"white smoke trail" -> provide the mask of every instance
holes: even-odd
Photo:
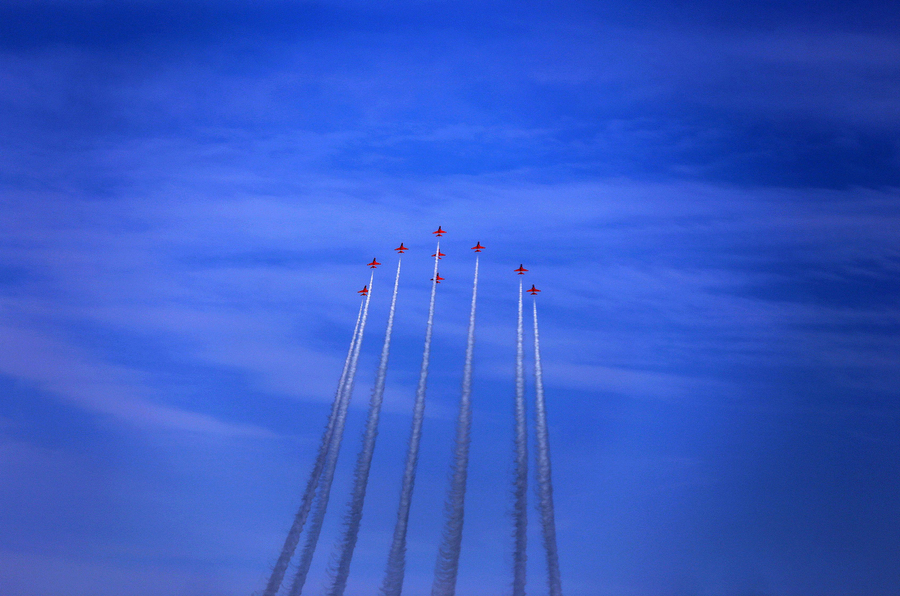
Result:
[[[422,362],[414,406],[412,424],[407,457],[402,482],[399,507],[385,574],[381,590],[382,596],[400,596],[402,589],[405,571],[406,540],[409,515],[418,459],[418,455],[424,412],[427,377],[433,326],[434,308],[440,250],[440,244],[438,241],[435,256],[434,270]]]
[[[316,459],[302,498],[301,505],[295,517],[275,566],[262,596],[275,596],[280,589],[285,573],[299,541],[300,535],[313,502],[318,484],[325,462],[340,404],[343,387],[348,374],[355,346],[357,342],[363,310],[366,298],[360,304],[358,315],[352,338],[339,381],[331,411],[319,447]]]
[[[471,420],[471,403],[473,356],[475,339],[474,335],[479,261],[476,255],[476,260],[464,367],[456,436],[450,483],[445,509],[446,520],[435,570],[435,576],[432,588],[432,596],[454,596],[458,572],[464,517],[464,507],[467,479],[467,470],[469,455]]]
[[[354,484],[349,503],[344,534],[339,544],[339,553],[331,571],[333,582],[327,593],[330,596],[343,596],[348,577],[350,565],[357,540],[366,493],[368,479],[378,431],[380,411],[383,399],[398,288],[400,271],[400,261],[397,269],[384,341],[374,387],[372,392],[363,439],[354,474]]]
[[[341,444],[348,407],[352,395],[362,341],[367,319],[370,300],[372,295],[373,272],[368,286],[370,290],[363,310],[358,337],[354,350],[348,374],[345,380],[332,436],[322,474],[314,511],[294,580],[289,591],[289,596],[300,596],[310,568],[324,520]]]
[[[514,561],[513,596],[524,596],[526,580],[527,540],[527,433],[524,373],[522,294],[522,282],[520,278],[518,305],[515,387],[515,434],[514,521]]]
[[[534,306],[534,344],[535,362],[534,366],[536,399],[535,414],[537,458],[537,470],[539,509],[541,517],[543,540],[546,553],[548,574],[547,578],[550,596],[562,596],[556,536],[549,441],[543,385],[539,340],[537,312],[535,301]]]

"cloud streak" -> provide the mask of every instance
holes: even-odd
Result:
[[[83,409],[112,417],[140,428],[162,429],[222,435],[273,438],[277,435],[261,427],[224,421],[212,416],[166,405],[154,401],[147,391],[148,379],[145,371],[99,362],[91,355],[79,354],[78,348],[39,335],[28,328],[0,326],[0,340],[8,347],[0,361],[0,373],[33,383],[40,389]]]

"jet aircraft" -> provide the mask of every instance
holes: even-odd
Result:
[[[366,284],[362,290],[358,291],[358,293],[365,297],[367,297],[369,291]]]
[[[393,249],[396,251],[400,254],[402,255],[408,248],[404,246],[402,242],[401,241],[401,245],[397,248]]]
[[[431,281],[435,281],[435,283],[439,283],[444,280],[438,273],[436,277],[437,278],[432,278]]]
[[[484,248],[481,244],[480,246],[480,242],[477,242],[476,246],[471,248],[476,252],[482,252],[482,251],[485,247]]]
[[[373,257],[373,261],[372,262],[367,264],[370,268],[374,269],[378,266],[382,264],[378,262]]]
[[[443,256],[447,256],[445,254],[439,251],[436,253],[431,255],[431,257],[436,257],[440,260]]]
[[[524,268],[522,264],[521,263],[519,268],[514,270],[514,271],[518,273],[516,274],[523,275],[525,271],[526,273],[528,270]]]
[[[532,296],[536,296],[537,293],[541,291],[542,290],[537,289],[533,283],[532,288],[531,288],[525,291],[527,292],[530,292]]]
[[[439,228],[435,231],[432,233],[440,237],[447,232],[443,230],[442,229],[440,225]]]

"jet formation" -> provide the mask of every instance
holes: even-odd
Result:
[[[327,506],[365,329],[375,272],[371,272],[369,283],[356,292],[362,297],[358,319],[331,412],[300,507],[262,596],[277,596],[302,534],[306,534],[295,576],[286,596],[301,596],[315,551]],[[467,345],[451,474],[445,507],[445,525],[431,592],[432,596],[454,596],[460,558],[472,411],[471,402],[475,320],[480,254],[487,248],[479,242],[469,249],[476,253]],[[342,536],[335,546],[326,596],[343,596],[360,527],[367,484],[377,435],[379,414],[385,387],[390,343],[400,276],[400,262],[398,258],[387,328],[356,468]],[[434,265],[422,365],[413,410],[413,422],[402,480],[399,510],[380,594],[384,596],[401,596],[406,564],[406,538],[424,416],[426,383],[437,285],[445,281],[438,271],[439,262],[445,257],[438,240],[434,254]],[[525,498],[528,474],[526,436],[522,293],[536,297],[540,290],[534,284],[523,292],[523,278],[519,278],[516,358],[515,457],[515,542],[513,556],[513,596],[525,596],[525,536],[527,520]],[[562,596],[560,580],[550,473],[550,458],[538,335],[536,300],[534,305],[535,415],[538,508],[547,560],[549,596]],[[402,243],[393,250],[401,256],[410,249]],[[365,266],[373,270],[383,265],[374,258]],[[512,273],[523,276],[528,270],[521,263]],[[440,225],[432,234],[439,239],[447,233]],[[304,531],[308,516],[311,523]]]
[[[401,242],[400,246],[392,249],[402,255],[410,249]],[[470,249],[477,253],[481,253],[486,247],[481,245],[480,241]],[[382,264],[374,257],[371,262],[366,264],[370,268],[375,269]],[[447,255],[439,250],[429,256],[440,260]],[[520,276],[529,271],[521,265],[513,271]],[[441,237],[447,233],[440,225],[437,230],[431,233]],[[439,284],[446,279],[438,274],[429,280]],[[535,288],[534,283],[530,289],[524,290],[534,296],[542,290]],[[367,286],[358,292],[364,296],[368,295]]]

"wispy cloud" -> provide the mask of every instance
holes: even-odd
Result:
[[[67,345],[40,336],[32,330],[3,325],[0,329],[0,337],[7,349],[0,361],[0,370],[11,377],[34,384],[38,389],[70,402],[79,407],[142,427],[160,427],[173,430],[231,435],[245,435],[261,437],[273,437],[272,433],[261,428],[237,423],[227,423],[211,416],[164,405],[154,401],[148,392],[149,380],[147,372],[109,364],[101,359],[84,355],[77,346]]]
[[[567,328],[559,339],[548,333],[546,348],[570,371],[594,367],[595,374],[562,375],[569,381],[621,390],[632,379],[632,393],[669,393],[699,381],[696,365],[676,354],[685,350],[718,363],[760,364],[768,359],[799,358],[817,341],[816,357],[851,366],[867,341],[873,355],[891,342],[875,328],[863,341],[857,332],[851,349],[843,348],[840,328],[897,319],[893,307],[838,299],[868,278],[889,279],[898,259],[892,232],[894,193],[856,190],[847,192],[749,191],[704,185],[617,183],[534,184],[487,178],[461,178],[415,184],[382,178],[364,190],[359,182],[321,179],[305,188],[302,199],[246,193],[223,201],[202,196],[188,201],[124,199],[112,203],[80,202],[64,204],[49,219],[20,204],[8,212],[6,258],[28,274],[9,286],[8,308],[25,313],[18,324],[72,326],[84,321],[139,337],[163,337],[178,359],[242,371],[258,389],[280,395],[326,400],[334,380],[320,373],[338,367],[336,354],[316,339],[322,323],[336,330],[355,308],[347,292],[353,267],[335,262],[334,256],[357,254],[366,245],[387,248],[381,237],[389,230],[404,234],[440,219],[446,227],[491,237],[499,259],[536,259],[553,290],[541,299],[591,322],[592,329]],[[96,379],[106,376],[136,387],[154,384],[152,373],[109,361],[112,356],[76,349],[73,365],[60,357],[71,349],[43,339],[38,327],[23,327],[29,347],[18,352],[46,353],[59,366],[42,368],[47,385],[74,394],[57,370],[80,368]],[[481,341],[502,348],[502,326],[488,314]],[[632,336],[643,320],[656,322],[636,342]],[[407,198],[396,200],[399,190],[423,205],[410,213]],[[301,313],[325,308],[328,313],[317,322]],[[818,275],[829,290],[803,285]],[[830,291],[835,304],[824,304],[816,297]],[[11,375],[26,362],[16,361],[6,367]],[[401,323],[401,333],[418,333],[407,323]],[[41,371],[25,368],[34,381]],[[164,417],[148,409],[143,417]],[[479,220],[464,221],[475,210]],[[90,406],[112,408],[111,401]],[[446,263],[448,274],[460,265]],[[603,322],[614,311],[616,322]]]

